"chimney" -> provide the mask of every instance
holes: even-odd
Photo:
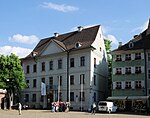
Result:
[[[119,44],[118,48],[122,46],[122,42],[119,42]]]
[[[82,26],[78,26],[78,32],[80,32],[84,29],[83,28]]]
[[[59,35],[60,34],[56,32],[55,34],[54,32],[54,37],[58,37]]]

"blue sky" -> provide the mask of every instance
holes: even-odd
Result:
[[[20,57],[24,57],[29,54],[36,45],[40,39],[53,36],[53,33],[57,32],[61,34],[75,30],[76,27],[81,26],[86,27],[101,24],[103,32],[103,36],[112,40],[112,49],[116,48],[119,42],[127,43],[134,35],[138,34],[147,28],[147,24],[150,17],[149,7],[150,3],[150,0],[1,0],[0,3],[0,54],[7,55],[11,53],[14,53]]]

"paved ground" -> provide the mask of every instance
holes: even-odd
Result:
[[[97,113],[94,115],[89,114],[91,113],[83,112],[70,112],[66,113],[62,112],[57,113],[53,113],[47,110],[24,110],[22,111],[22,115],[19,115],[17,110],[10,110],[12,111],[6,110],[0,110],[0,118],[150,118],[150,115],[146,114],[145,115],[137,114],[139,115],[131,114],[127,114],[115,113],[111,114],[103,113]]]

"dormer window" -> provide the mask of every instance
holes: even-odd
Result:
[[[75,48],[78,48],[82,46],[80,42],[78,42],[75,44]]]
[[[129,48],[133,48],[134,47],[134,43],[133,42],[129,42]]]

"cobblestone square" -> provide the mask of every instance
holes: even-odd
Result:
[[[147,114],[143,115],[137,114],[139,115],[133,114],[127,114],[115,113],[111,114],[103,113],[97,113],[94,115],[90,114],[92,113],[84,112],[72,112],[72,111],[67,113],[63,112],[58,112],[53,113],[48,110],[22,110],[22,115],[19,115],[18,111],[16,110],[10,110],[12,111],[6,110],[0,110],[0,118],[149,118],[150,116],[150,115]]]

